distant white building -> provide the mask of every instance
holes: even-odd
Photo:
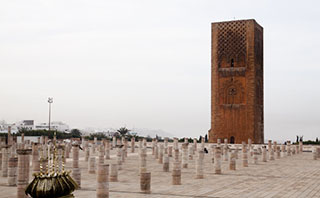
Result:
[[[51,122],[50,127],[51,130],[55,130],[63,132],[68,132],[69,130],[69,126],[66,124],[62,122],[58,121],[54,122]],[[35,130],[49,130],[49,126],[48,123],[42,123],[35,125]]]
[[[25,120],[15,123],[15,127],[16,126],[18,130],[23,130],[21,129],[28,130],[33,130],[35,129],[34,120]]]

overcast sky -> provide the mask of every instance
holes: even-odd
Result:
[[[210,60],[211,22],[239,19],[255,19],[264,29],[265,139],[295,139],[295,135],[304,135],[305,139],[313,139],[320,135],[320,88],[319,45],[320,47],[319,4],[316,0],[295,1],[291,0],[236,0],[232,1],[210,0],[81,0],[1,0],[0,5],[0,118],[10,122],[33,118],[37,122],[47,122],[48,114],[47,96],[54,97],[52,117],[56,121],[64,121],[72,127],[112,127],[117,128],[123,126],[140,128],[161,129],[178,137],[186,136],[197,137],[206,133],[210,126]]]

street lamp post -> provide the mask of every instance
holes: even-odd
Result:
[[[48,98],[49,108],[49,124],[48,122],[49,128],[49,132],[51,128],[50,129],[51,125],[51,105],[53,102],[53,98],[51,97]]]

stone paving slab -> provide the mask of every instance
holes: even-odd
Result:
[[[171,185],[171,172],[162,172],[162,165],[157,162],[151,154],[151,150],[149,148],[147,159],[147,165],[148,171],[151,171],[151,194],[140,194],[140,180],[138,168],[138,148],[135,153],[131,154],[129,148],[128,153],[128,157],[123,165],[123,169],[119,171],[118,182],[110,182],[109,185],[110,192],[109,196],[123,198],[135,197],[166,198],[184,198],[197,197],[201,198],[228,197],[237,198],[243,197],[266,198],[320,197],[320,160],[312,160],[312,153],[306,152],[266,162],[262,162],[259,155],[259,165],[253,165],[253,159],[249,156],[249,167],[242,167],[241,151],[239,154],[239,159],[237,159],[236,171],[228,170],[228,161],[222,161],[222,175],[214,174],[214,164],[212,164],[209,154],[205,155],[204,171],[205,170],[204,179],[195,179],[195,160],[190,160],[188,168],[182,169],[182,185]],[[74,194],[76,198],[92,198],[96,197],[96,174],[88,174],[88,164],[84,160],[84,152],[80,150],[80,163],[82,182],[82,189],[76,191]],[[8,187],[6,178],[0,176],[0,198],[16,198],[16,187]],[[105,160],[105,164],[115,159],[115,150],[111,150],[111,160]],[[71,159],[67,159],[66,169],[71,169]],[[170,164],[170,171],[172,168],[172,164]],[[169,162],[173,162],[172,157]]]

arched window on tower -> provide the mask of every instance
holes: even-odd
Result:
[[[232,57],[231,62],[231,66],[233,69],[234,65],[234,59]]]

